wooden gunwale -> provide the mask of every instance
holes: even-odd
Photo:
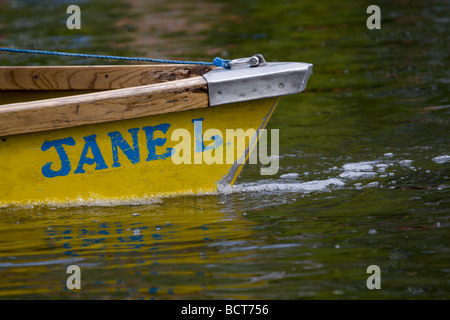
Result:
[[[205,108],[209,106],[206,80],[199,75],[212,69],[207,66],[188,66],[173,65],[153,66],[91,66],[87,67],[77,66],[69,67],[0,67],[0,90],[11,90],[14,85],[21,90],[65,90],[69,88],[76,90],[108,90],[99,92],[49,99],[0,105],[0,136],[4,137],[10,135],[52,130],[83,125],[128,119],[201,108]],[[23,79],[32,77],[38,69],[41,76],[45,73],[47,81],[45,86],[40,86],[36,89],[36,85]],[[100,82],[92,79],[104,78],[106,71],[108,75],[109,82]],[[121,89],[114,89],[118,87],[126,87]],[[180,79],[171,81],[166,79]],[[19,68],[15,71],[10,70],[15,68]],[[141,85],[148,82],[152,84]]]
[[[166,64],[164,65],[115,65],[109,66],[105,65],[83,66],[0,66],[0,90],[104,90],[125,88],[159,83],[178,80],[200,76],[208,72],[214,68],[213,66],[191,65]]]

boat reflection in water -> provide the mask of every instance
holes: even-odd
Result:
[[[217,206],[217,196],[184,196],[135,206],[100,207],[96,215],[92,207],[88,218],[83,208],[52,208],[45,216],[38,213],[40,209],[15,209],[10,218],[21,222],[17,225],[7,218],[2,221],[0,236],[0,270],[8,277],[3,281],[9,288],[1,291],[4,297],[55,297],[100,298],[148,298],[169,299],[207,296],[220,298],[221,292],[215,292],[214,279],[221,278],[221,291],[231,290],[226,294],[235,298],[247,298],[239,294],[240,288],[257,288],[264,285],[268,279],[255,280],[258,276],[258,272],[242,272],[246,264],[254,259],[247,254],[246,239],[252,238],[253,230],[259,224],[248,221],[235,204],[223,201],[221,206]],[[66,272],[69,265],[79,266],[81,271],[81,290],[69,290],[66,285],[67,278],[71,275]],[[2,247],[13,241],[15,245],[13,257]],[[241,270],[232,272],[233,266]]]

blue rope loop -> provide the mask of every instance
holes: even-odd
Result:
[[[213,61],[213,65],[220,67],[227,68],[225,69],[229,69],[231,68],[229,64],[230,60],[223,59],[219,57],[216,57]]]
[[[60,56],[75,57],[88,58],[103,59],[118,60],[141,61],[154,62],[158,63],[179,64],[205,65],[212,65],[225,68],[230,69],[228,62],[231,60],[221,59],[220,57],[216,57],[212,62],[190,61],[168,60],[159,59],[143,58],[125,57],[121,56],[99,55],[88,54],[74,53],[58,52],[52,51],[30,50],[21,49],[5,48],[0,48],[0,51],[18,53],[23,53],[38,54]]]

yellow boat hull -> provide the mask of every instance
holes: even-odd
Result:
[[[224,160],[222,164],[218,163],[208,164],[203,161],[199,164],[194,160],[204,152],[195,148],[195,142],[191,144],[192,164],[176,164],[170,156],[180,143],[171,139],[174,129],[187,129],[194,140],[197,133],[194,128],[194,121],[201,121],[202,132],[213,128],[225,133],[227,129],[257,130],[265,127],[278,102],[278,98],[263,99],[192,110],[96,124],[92,124],[69,128],[8,136],[0,140],[0,207],[12,205],[56,204],[97,204],[113,202],[126,204],[156,197],[190,193],[194,194],[215,192],[221,183],[233,184],[243,166],[237,159],[247,156],[259,137],[246,141],[244,155],[236,143],[235,150],[240,150],[241,154],[235,153],[234,163],[225,160],[226,139],[217,148],[223,148]]]

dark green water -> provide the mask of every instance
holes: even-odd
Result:
[[[236,58],[262,52],[268,61],[297,61],[314,63],[314,72],[303,94],[283,98],[269,125],[280,130],[280,169],[276,177],[259,176],[259,165],[247,165],[233,189],[216,195],[163,199],[152,205],[107,207],[0,209],[0,298],[15,299],[34,298],[229,299],[448,299],[450,295],[450,254],[449,247],[450,187],[449,17],[449,1],[378,1],[382,17],[381,30],[368,30],[366,25],[368,1],[259,1],[201,2],[101,0],[95,1],[69,1],[82,9],[82,30],[68,30],[65,24],[68,1],[0,1],[0,45],[4,47],[168,58],[210,60],[218,55],[224,58]],[[53,65],[105,63],[91,60],[8,54],[1,53],[1,65]],[[66,267],[72,264],[80,265],[82,271],[81,290],[71,291],[66,288]],[[381,290],[369,290],[366,286],[368,265],[378,265],[381,270]]]

